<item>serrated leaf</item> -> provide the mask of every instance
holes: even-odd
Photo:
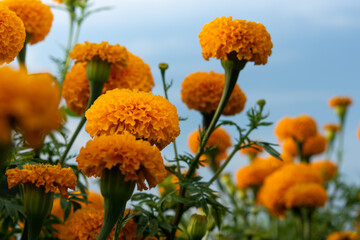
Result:
[[[139,218],[137,227],[136,232],[136,236],[140,236],[145,230],[147,228],[148,218],[144,216],[140,216]]]
[[[152,218],[151,218],[149,222],[150,223],[149,228],[149,234],[150,236],[154,236],[158,231],[158,223],[156,219]]]
[[[207,217],[209,214],[209,207],[208,207],[206,199],[202,199],[200,202],[202,210],[203,210]]]

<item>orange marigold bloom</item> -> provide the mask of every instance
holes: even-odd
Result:
[[[336,132],[340,130],[341,129],[340,125],[331,123],[327,123],[329,124],[325,124],[323,127],[324,130],[329,131]]]
[[[318,172],[307,164],[303,163],[297,164],[286,164],[266,178],[263,185],[260,190],[257,197],[258,202],[263,205],[273,214],[277,216],[283,216],[286,209],[285,200],[284,196],[289,189],[293,186],[297,184],[311,183],[315,183],[322,184],[323,182],[322,178]]]
[[[26,34],[24,25],[21,19],[12,11],[7,8],[0,5],[0,20],[1,18],[0,27],[1,36],[0,41],[0,64],[12,62],[24,45],[25,39]]]
[[[311,163],[310,166],[315,169],[320,173],[323,178],[324,181],[328,181],[332,179],[336,176],[337,172],[337,164],[336,166],[333,162],[326,160],[322,161],[320,161]]]
[[[326,150],[326,146],[327,142],[325,137],[319,134],[317,134],[311,137],[310,137],[305,140],[302,146],[302,154],[304,157],[308,157],[314,155],[320,154],[324,152]],[[287,152],[293,156],[297,156],[298,155],[298,151],[296,143],[292,138],[286,138],[283,144],[283,148],[285,152]]]
[[[1,110],[0,119],[2,119],[2,129],[7,129],[5,135],[8,135],[10,124],[6,121],[12,120],[12,124],[16,126],[23,134],[25,139],[31,147],[36,148],[40,146],[43,140],[44,136],[61,124],[62,117],[58,108],[60,101],[60,93],[58,85],[50,74],[38,74],[28,75],[22,72],[17,72],[7,67],[0,69],[0,104]]]
[[[345,232],[343,231],[339,231],[341,232],[337,232],[331,233],[331,234],[327,236],[326,240],[358,240],[359,238],[358,233],[350,231]]]
[[[85,208],[76,211],[71,218],[68,219],[65,223],[60,229],[59,235],[60,239],[73,240],[81,240],[85,239],[90,240],[96,240],[100,232],[104,219],[104,211],[89,208]],[[125,225],[123,229],[120,231],[119,240],[135,240],[143,238],[140,236],[136,237],[136,231],[137,225],[132,218]],[[114,228],[107,238],[107,240],[113,239],[115,228]],[[125,216],[130,210],[126,210]]]
[[[144,139],[155,145],[161,150],[169,144],[174,141],[176,137],[180,134],[179,122],[176,107],[163,97],[154,95],[150,92],[144,92],[136,90],[122,89],[115,89],[108,91],[99,97],[85,114],[87,121],[85,129],[92,137],[102,135],[108,135],[114,133],[119,133],[128,132],[140,139]]]
[[[277,124],[275,128],[275,135],[277,136],[279,140],[283,140],[287,138],[292,138],[300,142],[304,142],[305,140],[306,139],[317,134],[317,128],[315,120],[309,116],[305,115],[300,115],[300,116],[293,118],[291,118],[287,117],[280,120]]]
[[[78,202],[81,206],[83,208],[90,208],[98,210],[103,210],[104,208],[104,201],[102,195],[92,191],[89,191],[87,195],[87,200],[89,203],[82,202]],[[51,215],[53,215],[60,219],[62,221],[64,221],[64,211],[61,207],[60,202],[60,198],[56,198],[55,200],[54,198],[53,206],[51,211]],[[60,232],[61,224],[52,224],[51,226]],[[70,213],[67,219],[71,218],[74,212],[72,208]],[[54,236],[58,238],[58,234],[57,232],[53,232]]]
[[[112,67],[108,81],[104,85],[102,93],[104,93],[108,90],[118,88],[137,89],[141,91],[150,91],[154,85],[154,83],[150,68],[141,58],[128,52],[128,68],[120,68]],[[86,76],[86,62],[82,62],[74,65],[67,74],[63,84],[62,94],[66,102],[69,109],[75,112],[79,115],[83,115],[88,104],[90,92],[89,83]]]
[[[255,65],[266,64],[268,56],[270,56],[272,52],[271,50],[273,46],[270,35],[262,24],[250,21],[236,19],[232,21],[232,17],[222,17],[216,19],[209,23],[204,25],[199,35],[203,58],[207,60],[211,57],[215,57],[218,59],[223,59],[227,60],[228,54],[235,51],[239,60],[246,59],[244,60],[253,61]]]
[[[8,169],[6,172],[8,184],[9,189],[21,183],[33,183],[37,187],[44,186],[46,194],[48,191],[55,192],[59,190],[62,197],[67,198],[68,197],[67,188],[75,190],[76,182],[77,178],[73,171],[70,167],[66,168],[62,168],[60,164],[56,165],[31,165],[25,164],[22,169],[16,168],[12,169]]]
[[[101,177],[102,173],[105,168],[110,169],[114,167],[117,167],[125,177],[124,181],[137,181],[138,190],[148,189],[145,183],[145,179],[147,181],[150,188],[154,187],[158,184],[162,182],[167,174],[163,162],[159,149],[155,146],[151,146],[149,142],[142,140],[136,140],[136,137],[130,134],[114,134],[109,136],[104,135],[96,137],[92,140],[88,141],[85,148],[82,148],[76,160],[78,163],[78,167],[87,177],[96,176]]]
[[[99,44],[95,43],[91,43],[87,41],[83,44],[78,43],[70,53],[69,55],[72,59],[76,59],[76,63],[81,62],[85,62],[90,60],[94,57],[99,57],[102,61],[106,61],[116,68],[127,66],[128,54],[126,48],[118,44],[114,45],[110,45],[109,43],[105,41]]]
[[[181,96],[183,102],[187,105],[189,109],[194,109],[199,111],[203,113],[210,113],[215,112],[218,106],[224,89],[225,79],[225,75],[217,73],[211,71],[210,73],[204,72],[196,72],[191,74],[186,77],[182,83]],[[245,95],[240,88],[237,83],[228,101],[222,114],[225,115],[234,115],[241,112],[244,108],[246,100],[246,96]]]
[[[214,130],[211,134],[209,138],[205,147],[212,147],[216,148],[216,154],[215,161],[218,163],[222,160],[228,157],[226,152],[228,148],[232,146],[230,135],[222,128],[220,127]],[[188,144],[190,149],[194,154],[197,153],[200,143],[200,134],[198,130],[196,130],[190,134],[188,140]],[[200,160],[205,161],[206,166],[208,163],[206,155],[202,156]]]
[[[269,157],[264,159],[262,158],[255,158],[253,162],[247,166],[244,167],[238,170],[236,174],[236,182],[237,186],[241,189],[245,189],[249,187],[251,187],[260,186],[263,182],[267,176],[268,176],[277,169],[284,164],[283,163],[283,162],[273,157]]]
[[[49,6],[45,5],[41,1],[37,0],[4,0],[0,3],[6,6],[11,10],[15,12],[18,17],[23,21],[26,31],[30,36],[29,44],[34,44],[43,40],[44,40],[47,35],[50,31],[53,19],[53,15]]]
[[[343,97],[338,96],[331,98],[329,101],[329,106],[334,108],[338,106],[344,106],[346,107],[352,104],[352,99],[348,97]]]
[[[315,183],[306,183],[302,184],[298,184],[294,185],[287,190],[284,197],[285,204],[286,208],[290,209],[296,207],[320,207],[324,206],[327,200],[327,195],[326,190],[321,184]]]

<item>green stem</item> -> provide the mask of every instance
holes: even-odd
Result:
[[[204,151],[205,146],[211,134],[215,128],[216,124],[220,117],[229,99],[236,84],[240,71],[244,68],[247,61],[242,59],[241,61],[237,60],[221,60],[221,63],[225,71],[225,83],[223,93],[216,111],[213,118],[205,132],[204,136],[201,141],[199,149],[185,177],[188,178],[193,176],[194,174],[200,158]],[[173,225],[177,226],[180,221],[184,211],[184,203],[178,203],[176,208],[176,212],[173,221]],[[180,187],[180,197],[185,197],[186,191],[186,187]],[[173,228],[171,233],[170,240],[173,240],[175,237],[176,228]]]
[[[344,132],[345,118],[345,114],[341,117],[340,118],[340,123],[339,140],[338,149],[337,153],[338,167],[339,168],[343,160],[343,156],[344,138]]]
[[[120,217],[122,218],[124,214],[125,211],[126,201],[117,201],[112,199],[106,198],[104,198],[104,204],[105,210],[104,208],[105,213],[104,218],[103,225],[100,232],[98,237],[97,240],[106,240],[108,236],[112,230],[114,226]]]
[[[29,42],[31,35],[32,34],[26,33],[25,41],[23,47],[20,51],[17,57],[17,58],[19,65],[20,69],[27,73],[26,60],[26,55],[27,43]]]
[[[85,111],[90,108],[94,101],[101,95],[103,86],[104,83],[99,81],[90,81],[90,95],[88,104]],[[60,164],[62,164],[65,162],[66,158],[67,155],[73,144],[79,133],[86,121],[85,113],[84,113],[80,121],[67,146],[63,154],[60,159]]]
[[[169,100],[167,92],[168,89],[165,78],[165,72],[168,67],[167,63],[166,66],[164,66],[160,67],[162,81],[165,97],[168,101]],[[175,157],[177,166],[178,172],[181,173],[181,169],[178,157],[177,147],[176,142],[176,140],[175,139],[173,143],[174,153]]]
[[[75,17],[75,13],[73,8],[72,6],[68,6],[67,9],[70,18],[69,29],[69,34],[67,44],[65,51],[65,64],[63,70],[62,68],[61,77],[61,82],[63,82],[65,78],[67,72],[70,65],[71,59],[69,56],[70,51],[71,53],[72,47],[72,43],[74,28]]]
[[[301,217],[302,221],[302,225],[303,239],[306,240],[311,240],[311,211],[310,209],[302,208],[301,211],[302,216]]]

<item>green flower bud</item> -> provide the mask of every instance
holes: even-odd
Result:
[[[50,215],[52,209],[54,197],[54,193],[50,192],[46,193],[45,191],[45,187],[42,186],[38,187],[31,183],[25,183],[24,186],[24,212],[26,216],[26,224],[28,239],[31,240],[37,240],[40,233],[44,222],[46,218]],[[26,234],[25,232],[22,234]]]
[[[201,240],[204,236],[206,234],[207,226],[207,217],[203,215],[193,214],[190,218],[189,223],[187,229],[187,231],[190,237],[190,240]]]
[[[257,101],[257,103],[261,109],[266,103],[267,102],[263,99],[261,99]]]
[[[125,176],[121,172],[117,166],[110,169],[105,169],[102,173],[100,184],[101,193],[104,198],[104,222],[97,240],[106,240],[119,217],[124,215],[124,213],[127,201],[130,199],[134,190],[136,182],[132,181],[124,182]]]
[[[159,63],[159,68],[162,72],[163,71],[167,70],[169,66],[168,65],[167,63]]]

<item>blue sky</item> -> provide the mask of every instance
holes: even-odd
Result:
[[[94,2],[94,7],[113,6],[112,10],[98,13],[90,17],[84,22],[79,41],[101,42],[106,41],[126,46],[128,50],[139,56],[150,65],[155,82],[154,94],[163,94],[160,76],[157,66],[159,62],[167,62],[170,66],[166,77],[175,81],[170,93],[170,100],[178,109],[180,115],[191,120],[181,123],[181,134],[177,140],[180,152],[188,151],[187,144],[187,137],[196,127],[195,123],[201,123],[200,115],[195,111],[189,111],[181,101],[180,94],[180,84],[188,74],[198,71],[210,71],[223,72],[218,60],[205,61],[202,57],[198,37],[203,25],[218,17],[225,16],[263,23],[271,35],[274,46],[272,55],[265,66],[255,66],[250,62],[240,74],[238,83],[247,96],[246,110],[255,104],[258,99],[267,99],[266,109],[270,112],[269,120],[275,122],[285,116],[297,116],[301,114],[308,114],[315,118],[321,132],[323,124],[336,121],[336,117],[327,104],[328,100],[335,95],[351,96],[354,102],[349,111],[346,128],[345,149],[345,160],[341,170],[350,182],[360,182],[359,141],[355,135],[360,124],[360,97],[358,93],[360,86],[360,57],[360,1],[356,0],[306,0],[298,1],[274,0],[254,0],[250,1],[238,0],[145,0],[117,1],[103,0]],[[49,60],[49,56],[62,56],[61,45],[65,45],[67,39],[68,19],[66,14],[58,10],[53,10],[55,16],[51,32],[45,41],[29,47],[27,61],[30,72],[47,71],[55,73],[55,65]],[[257,130],[252,137],[276,143],[273,133],[274,126]],[[226,170],[230,171],[246,164],[246,160],[237,154]],[[76,153],[89,137],[84,131],[72,150]],[[243,126],[247,123],[245,112],[230,118]],[[172,157],[172,147],[168,146],[162,155]],[[75,120],[70,123],[69,128],[75,128]],[[209,172],[202,170],[205,175],[209,177]]]

